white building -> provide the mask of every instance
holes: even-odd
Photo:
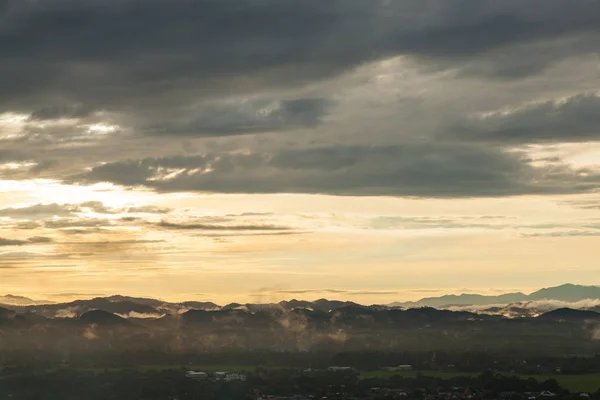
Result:
[[[215,375],[216,380],[223,380],[227,382],[236,381],[246,381],[247,379],[247,375],[242,373],[228,372],[216,372]]]
[[[355,369],[351,367],[346,367],[330,366],[329,368],[328,366],[328,371],[333,372],[350,372],[355,371]]]
[[[186,378],[202,380],[200,379],[206,379],[208,378],[208,374],[204,372],[188,371],[185,374]]]
[[[240,373],[228,373],[227,375],[226,373],[225,380],[226,382],[235,381],[246,381],[247,379],[247,375]]]

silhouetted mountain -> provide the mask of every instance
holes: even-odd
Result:
[[[401,302],[392,303],[391,306],[412,307],[421,307],[425,306],[430,307],[444,307],[460,305],[484,305],[507,304],[527,300],[527,295],[518,292],[494,296],[489,296],[474,294],[446,295],[438,297],[434,297],[424,298],[416,302],[411,302],[399,303]]]
[[[158,307],[165,303],[160,300],[148,298],[140,298],[125,296],[118,295],[115,295],[104,298],[96,298],[92,300],[106,300],[112,302],[129,302],[144,305],[151,307]]]
[[[298,308],[312,308],[313,304],[312,302],[308,301],[304,301],[293,299],[289,301],[283,301],[279,302],[279,305],[283,307],[284,309],[289,310],[295,309]]]
[[[12,294],[8,294],[0,297],[0,304],[20,306],[34,305],[47,304],[52,304],[53,302],[46,300],[34,300],[27,297],[11,295]]]
[[[116,315],[102,310],[93,310],[83,313],[79,318],[79,320],[88,324],[96,324],[102,326],[129,325],[131,323],[127,320]]]
[[[175,313],[192,309],[215,309],[219,307],[215,304],[210,302],[196,302],[170,303],[153,299],[129,297],[125,296],[111,296],[109,297],[100,297],[87,300],[78,300],[66,303],[35,305],[27,306],[7,305],[6,307],[15,311],[23,313],[27,312],[37,314],[47,318],[64,317],[77,317],[88,311],[100,309],[108,312],[126,317],[140,318],[147,317],[158,318],[169,313]]]
[[[127,298],[120,299],[115,297],[110,298],[96,298],[89,300],[77,300],[72,302],[56,304],[31,306],[15,308],[16,311],[25,312],[30,312],[50,318],[57,317],[77,317],[89,311],[100,309],[111,313],[124,315],[126,316],[132,313],[145,314],[152,314],[158,317],[165,313],[150,305],[137,302]]]
[[[0,331],[2,336],[0,350],[39,349],[67,351],[97,352],[162,351],[169,353],[190,351],[199,353],[238,350],[244,351],[265,350],[280,352],[356,350],[415,351],[481,351],[510,349],[526,352],[546,352],[549,347],[555,352],[594,354],[600,351],[600,341],[594,339],[600,318],[600,314],[594,312],[563,309],[544,314],[539,317],[508,318],[498,315],[487,315],[464,311],[443,310],[427,307],[404,310],[387,308],[358,306],[353,303],[321,301],[322,306],[347,305],[328,311],[306,307],[297,307],[287,311],[282,305],[264,305],[263,309],[251,312],[246,309],[192,310],[179,314],[169,314],[157,319],[125,319],[103,310],[90,310],[75,318],[46,319],[36,314],[21,314],[0,308]]]
[[[214,310],[219,308],[220,307],[216,304],[212,302],[206,302],[190,301],[186,301],[181,303],[176,303],[179,304],[185,308],[203,310]]]
[[[0,308],[0,319],[5,319],[12,318],[15,314],[15,312],[11,310],[3,308]]]
[[[600,287],[596,286],[588,286],[568,284],[555,287],[545,288],[532,293],[528,297],[529,300],[556,300],[568,302],[575,302],[587,299],[600,299]]]
[[[401,307],[420,307],[424,306],[435,307],[444,307],[474,305],[498,305],[540,300],[552,300],[568,302],[575,302],[588,299],[596,299],[600,300],[600,287],[596,286],[586,286],[569,284],[560,285],[562,286],[541,289],[528,295],[519,292],[504,294],[496,296],[487,296],[475,294],[446,295],[438,297],[434,297],[424,298],[415,302],[397,302],[390,304],[390,306]]]
[[[243,305],[239,303],[231,303],[222,307],[221,310],[228,310],[241,309],[245,309],[247,308]]]
[[[541,319],[564,320],[580,320],[591,319],[600,320],[600,313],[592,311],[586,310],[578,310],[567,308],[561,308],[543,314],[537,317]]]
[[[365,307],[361,305],[353,302],[345,301],[335,301],[324,299],[320,299],[313,302],[311,307],[316,310],[329,311],[336,310],[343,307]]]
[[[182,320],[186,323],[199,324],[212,322],[213,317],[213,313],[209,311],[199,310],[191,310],[186,312],[181,315]]]
[[[428,307],[477,312],[484,314],[497,314],[509,317],[532,317],[559,307],[566,307],[588,309],[597,303],[588,302],[572,307],[567,303],[588,299],[600,301],[600,287],[566,284],[552,288],[545,288],[527,295],[518,292],[494,296],[487,296],[472,294],[451,295],[425,298],[417,302],[393,303],[388,306],[364,306],[354,302],[323,299],[308,301],[295,299],[276,303],[245,304],[231,303],[221,307],[212,302],[188,301],[177,303],[170,303],[155,299],[131,297],[118,295],[107,297],[100,297],[87,300],[78,300],[66,303],[33,305],[0,305],[4,308],[29,317],[38,316],[46,318],[75,318],[93,310],[102,310],[122,317],[135,319],[158,318],[170,315],[174,317],[189,310],[214,310],[229,311],[233,310],[255,314],[265,312],[278,316],[283,312],[298,309],[304,309],[326,313],[344,308],[367,309],[374,311],[384,311],[390,308],[401,308],[406,309]],[[480,306],[491,306],[484,309]],[[25,298],[21,301],[32,300]]]

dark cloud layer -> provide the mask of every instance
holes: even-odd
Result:
[[[42,1],[0,0],[0,113],[22,113],[29,116],[17,134],[0,125],[0,164],[36,160],[32,167],[0,170],[0,176],[18,180],[39,176],[61,180],[69,175],[73,183],[110,182],[127,186],[141,185],[161,191],[190,191],[236,193],[322,193],[340,195],[372,195],[454,197],[576,193],[594,191],[600,184],[598,171],[570,168],[557,162],[550,167],[534,166],[525,156],[505,150],[531,143],[583,142],[600,140],[600,100],[594,89],[557,90],[538,99],[521,96],[515,105],[506,93],[495,96],[493,84],[523,82],[572,57],[598,53],[600,40],[600,0],[588,0],[575,3],[571,0],[369,0],[145,0],[48,0]],[[429,90],[427,83],[408,85],[417,111],[398,123],[374,121],[379,110],[357,94],[345,92],[344,84],[362,85],[344,75],[368,63],[404,55],[424,73],[444,72],[445,79],[469,80],[463,91],[489,91],[488,102],[509,108],[482,115],[480,109],[469,110],[478,99],[465,100],[450,87],[437,100],[418,97]],[[29,210],[4,209],[0,215],[16,217],[19,212],[68,216],[83,208],[105,214],[121,212],[93,202],[71,209],[56,205],[34,206]],[[163,213],[167,209],[129,209],[129,213]],[[236,135],[271,133],[252,142]],[[347,97],[354,99],[351,106],[343,107]],[[555,100],[560,93],[567,93],[567,99]],[[370,133],[376,146],[367,146]],[[394,70],[386,73],[402,75],[406,71]],[[361,119],[362,127],[348,126]],[[388,108],[401,107],[392,100]],[[331,121],[341,124],[329,130]]]
[[[559,142],[577,142],[596,141],[600,140],[600,97],[595,93],[578,95],[557,101],[550,101],[529,105],[513,111],[500,112],[466,121],[455,127],[454,132],[456,136],[473,140],[489,141],[504,144],[514,143]]]
[[[190,100],[294,85],[338,74],[362,63],[398,54],[405,54],[449,60],[468,57],[509,45],[597,31],[600,24],[600,2],[593,0],[579,3],[576,7],[569,0],[508,0],[501,2],[470,0],[439,0],[424,2],[420,0],[387,1],[337,0],[328,1],[310,0],[299,2],[292,0],[234,0],[225,2],[216,0],[147,1],[115,0],[78,2],[71,0],[50,0],[42,2],[7,0],[0,12],[0,47],[4,50],[0,77],[5,77],[0,102],[4,107],[33,111],[36,118],[79,117],[104,109],[148,115],[148,109],[188,105]]]
[[[278,101],[261,100],[226,103],[211,103],[194,108],[189,108],[182,114],[170,119],[164,119],[157,124],[144,127],[143,130],[154,135],[210,136],[220,136],[237,135],[249,133],[264,133],[299,128],[309,128],[318,125],[325,114],[329,105],[328,101],[324,99],[308,99],[301,99]]]
[[[473,146],[426,143],[401,146],[379,147],[334,147],[281,152],[273,154],[250,154],[210,155],[190,157],[155,158],[136,161],[127,161],[103,165],[73,179],[79,182],[89,183],[106,181],[129,186],[142,185],[163,191],[196,191],[238,193],[323,193],[343,195],[384,195],[448,197],[481,196],[500,196],[530,193],[574,193],[591,191],[600,183],[600,176],[584,170],[573,170],[565,166],[535,167],[519,154],[504,153]]]

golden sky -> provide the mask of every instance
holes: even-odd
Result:
[[[598,53],[600,4],[544,0],[489,2],[466,8],[466,2],[447,0],[302,1],[270,0],[257,4],[244,0],[221,2],[148,2],[140,13],[138,1],[115,0],[76,5],[60,0],[12,3],[0,15],[0,42],[12,43],[2,56],[0,105],[0,292],[56,301],[115,294],[154,297],[169,300],[211,300],[219,303],[331,298],[367,303],[387,303],[449,293],[471,292],[492,294],[566,283],[600,284],[596,250],[600,234],[600,57]]]

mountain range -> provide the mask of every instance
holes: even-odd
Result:
[[[245,304],[235,303],[220,306],[212,302],[189,301],[183,302],[168,302],[156,299],[121,296],[100,297],[87,300],[79,300],[63,303],[55,303],[31,300],[25,297],[8,295],[0,297],[0,307],[21,314],[29,314],[49,318],[74,318],[95,310],[100,310],[126,318],[160,318],[166,315],[178,315],[190,310],[221,311],[235,310],[253,313],[261,311],[277,309],[285,310],[304,309],[325,312],[335,311],[341,308],[365,307],[355,302],[320,299],[315,301],[293,300],[263,304],[249,303]],[[565,284],[560,286],[541,289],[530,294],[519,293],[511,293],[494,296],[471,294],[449,295],[425,298],[415,302],[398,302],[387,305],[370,306],[371,309],[390,309],[399,308],[404,309],[428,307],[476,312],[482,314],[496,314],[511,317],[524,317],[533,316],[561,308],[573,308],[591,311],[600,311],[600,287]]]
[[[210,310],[192,309],[155,318],[124,317],[101,309],[90,310],[74,316],[47,318],[31,310],[18,311],[0,308],[0,352],[35,352],[37,358],[42,354],[51,359],[77,354],[83,357],[104,357],[108,354],[169,354],[231,352],[273,351],[282,352],[363,351],[461,351],[486,351],[548,354],[548,348],[552,348],[552,354],[597,354],[600,350],[600,312],[562,308],[541,314],[516,318],[463,311],[441,310],[429,307],[405,309],[377,306],[363,306],[352,303],[320,301],[312,304],[340,306],[331,310],[298,307],[287,310],[281,305],[264,305],[251,311],[250,307],[237,305]],[[119,299],[116,304],[131,301]]]
[[[391,306],[408,308],[419,307],[441,307],[445,308],[453,306],[471,306],[494,305],[503,305],[515,303],[546,300],[565,302],[572,303],[590,299],[591,300],[600,300],[600,286],[591,286],[577,285],[568,283],[557,287],[544,288],[527,295],[523,293],[519,292],[490,296],[475,294],[445,295],[438,297],[428,297],[415,302],[396,302],[389,305]]]

